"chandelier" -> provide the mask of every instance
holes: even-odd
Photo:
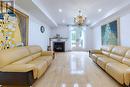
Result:
[[[81,26],[85,24],[86,20],[86,17],[82,15],[82,13],[80,9],[79,11],[79,15],[75,17],[74,18],[74,23]]]

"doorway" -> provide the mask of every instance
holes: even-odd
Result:
[[[71,47],[72,51],[82,51],[84,48],[84,38],[85,34],[84,36],[84,31],[83,27],[73,27],[73,29],[71,31]]]

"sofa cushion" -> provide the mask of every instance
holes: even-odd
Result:
[[[128,50],[125,55],[125,56],[122,61],[123,63],[129,66],[130,66],[130,50]]]
[[[114,46],[110,45],[111,46],[104,46],[101,48],[102,52],[102,54],[107,55],[105,56],[109,56],[111,51]]]
[[[25,47],[31,52],[29,53],[33,54],[37,53],[42,52],[42,48],[39,46],[29,46]]]
[[[107,63],[106,68],[107,73],[108,73],[119,82],[119,83],[124,84],[125,80],[124,82],[124,73],[128,70],[126,69],[130,69],[129,68],[127,65],[119,63],[111,62],[109,63]]]
[[[128,48],[119,46],[115,46],[112,50],[112,54],[115,54],[121,56],[125,56],[126,51],[127,53]]]
[[[102,54],[101,50],[89,50],[89,53],[94,54]]]
[[[47,61],[48,65],[50,65],[52,60],[53,60],[52,56],[43,56],[39,57],[35,60],[38,61]]]
[[[26,64],[31,61],[33,60],[32,56],[27,56],[29,57],[26,57],[13,63],[11,64]]]
[[[93,61],[97,62],[97,58],[101,56],[101,57],[106,55],[100,54],[92,54],[92,56],[91,56],[93,60]]]
[[[104,51],[110,52],[114,46],[112,45],[108,45],[110,46],[103,46],[102,45],[101,50]]]
[[[110,52],[104,51],[102,51],[102,55],[103,54],[109,57],[110,56]]]
[[[127,53],[128,48],[119,46],[115,46],[112,50],[112,54],[111,52],[110,57],[111,57],[116,60],[120,62],[122,62],[123,56],[124,58],[126,51]]]
[[[35,65],[35,67],[37,70],[37,77],[40,78],[41,76],[42,74],[43,76],[43,72],[44,74],[47,69],[48,65],[47,61],[43,60],[38,60],[38,58],[28,63],[29,64]]]
[[[19,48],[14,48],[6,50],[0,51],[0,67],[2,67],[9,64],[21,59],[27,56],[29,56],[30,53],[29,52],[25,47],[17,47]]]
[[[33,59],[34,60],[39,57],[40,57],[42,53],[40,52],[38,53],[36,53],[31,55]]]
[[[30,51],[30,54],[33,58],[34,59],[41,56],[42,54],[42,48],[39,46],[35,46],[37,45],[33,46],[29,46],[25,47]]]
[[[120,62],[122,62],[123,57],[115,54],[110,54],[110,56],[111,58],[116,60]]]
[[[105,70],[106,66],[107,63],[112,62],[119,62],[111,58],[106,56],[107,57],[103,56],[105,57],[98,57],[97,59],[97,63],[99,66]]]

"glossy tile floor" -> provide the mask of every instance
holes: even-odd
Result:
[[[89,57],[87,52],[68,52],[66,53],[57,53],[55,59],[50,67],[43,77],[42,77],[32,86],[35,87],[123,87],[121,86],[107,74],[94,63],[93,62]]]

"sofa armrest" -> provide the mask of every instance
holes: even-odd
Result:
[[[125,85],[129,86],[130,84],[130,69],[127,69],[127,70],[124,75],[124,79]]]
[[[42,54],[42,56],[52,56],[54,59],[54,52],[52,51],[43,51]]]
[[[38,77],[37,76],[37,70],[36,70],[34,65],[30,64],[10,64],[12,65],[8,65],[0,69],[0,72],[26,72],[33,71],[34,78]]]
[[[94,53],[97,54],[102,54],[101,50],[89,50],[89,53],[94,54]]]

